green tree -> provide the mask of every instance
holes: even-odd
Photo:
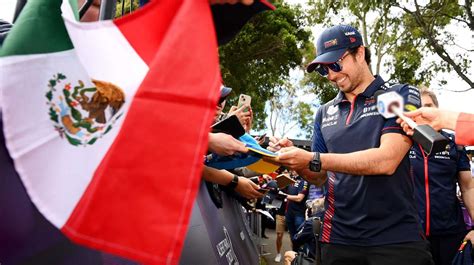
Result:
[[[424,73],[450,72],[454,71],[468,86],[468,89],[474,89],[474,80],[472,76],[472,70],[471,66],[472,62],[469,58],[473,53],[472,43],[456,43],[455,34],[451,28],[465,29],[470,31],[472,41],[472,34],[474,34],[474,27],[473,6],[471,0],[460,1],[444,0],[431,0],[423,5],[415,1],[409,4],[402,2],[394,2],[394,6],[400,8],[404,13],[404,22],[403,26],[409,30],[412,34],[410,36],[415,42],[425,44],[418,48],[425,52],[429,51],[437,55],[442,60],[442,64],[432,64]]]
[[[297,91],[293,85],[289,83],[287,83],[278,90],[269,101],[268,108],[269,117],[268,118],[268,127],[270,130],[272,135],[276,135],[284,138],[292,129],[298,126],[299,130],[296,136],[307,138],[311,135],[313,128],[313,122],[314,114],[310,104],[298,100]]]
[[[219,48],[222,77],[226,85],[233,88],[235,96],[229,100],[230,105],[235,104],[239,94],[243,93],[252,96],[252,107],[254,111],[254,127],[258,130],[264,128],[266,115],[265,110],[265,103],[275,95],[283,84],[289,80],[289,74],[291,69],[301,66],[305,48],[313,44],[309,41],[310,33],[306,28],[308,24],[302,8],[278,2],[274,5],[278,8],[270,12],[264,12],[252,18],[232,41]]]
[[[317,73],[313,73],[309,74],[306,74],[304,78],[301,82],[304,87],[304,93],[314,93],[321,103],[325,103],[329,101],[335,97],[339,91],[338,88],[333,85],[328,81],[326,77],[322,77]]]
[[[333,0],[311,0],[309,4],[312,23],[325,25],[325,27],[341,23],[351,24],[358,28],[363,36],[365,44],[369,47],[373,54],[373,62],[371,66],[373,74],[380,74],[382,63],[387,71],[381,75],[390,83],[409,83],[414,85],[429,84],[439,72],[449,72],[453,71],[468,84],[470,90],[473,86],[472,78],[468,74],[472,72],[469,57],[473,50],[459,48],[460,44],[455,42],[453,33],[448,30],[448,26],[463,27],[474,31],[471,0],[465,0],[463,4],[457,1],[449,0],[431,0],[421,6],[418,1],[372,0],[368,1],[348,0],[337,1]],[[442,61],[441,63],[422,64],[431,54],[437,54]]]
[[[129,14],[130,13],[139,8],[139,0],[117,0],[116,7],[115,17],[117,18],[122,16],[122,9],[123,11],[123,15]],[[132,3],[132,8],[131,6]]]

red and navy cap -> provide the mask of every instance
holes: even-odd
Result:
[[[232,89],[232,88],[224,86],[225,85],[221,85],[220,90],[220,99],[224,99],[231,93]]]
[[[315,70],[318,64],[322,64],[333,63],[340,59],[346,51],[350,48],[357,47],[363,45],[362,36],[356,29],[351,26],[347,25],[338,25],[327,29],[321,34],[317,41],[316,46],[317,54],[316,52],[316,57],[307,67],[307,71],[311,72]]]

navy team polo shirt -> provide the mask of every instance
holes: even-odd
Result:
[[[466,231],[466,227],[463,217],[461,207],[456,195],[456,184],[458,177],[460,171],[470,171],[470,163],[464,148],[458,149],[453,135],[441,130],[441,134],[450,139],[449,148],[445,151],[437,153],[433,153],[428,156],[421,150],[419,145],[415,143],[410,151],[410,160],[413,168],[415,188],[415,197],[418,209],[419,217],[426,235],[443,235],[454,234]]]
[[[413,181],[410,172],[410,165],[408,151],[393,175],[373,175],[369,176],[348,174],[328,171],[326,209],[321,240],[326,243],[360,246],[372,246],[417,241],[423,238],[421,227],[418,221],[414,198]],[[325,104],[318,109],[315,120],[312,150],[323,153],[349,153],[379,147],[382,134],[389,133],[404,133],[394,118],[386,120],[377,112],[374,93],[378,90],[396,91],[405,98],[405,107],[409,104],[419,108],[420,100],[418,89],[406,85],[387,88],[382,77],[376,76],[375,80],[368,86],[364,92],[356,96],[353,102],[348,101],[341,91],[332,101]]]
[[[289,201],[288,199],[287,210],[286,214],[297,216],[295,215],[304,215],[306,210],[306,202],[308,195],[309,187],[307,181],[306,181],[299,176],[298,176],[294,185],[289,185],[288,187],[287,194],[292,195],[304,194],[304,198],[301,202]]]

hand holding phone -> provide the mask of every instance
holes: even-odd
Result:
[[[257,136],[254,138],[258,143],[260,145],[262,145],[265,141],[265,139],[266,133],[263,134],[259,136]]]
[[[228,115],[236,115],[238,118],[243,127],[246,132],[250,131],[252,123],[253,118],[252,117],[252,111],[250,106],[246,103],[245,104],[238,107],[239,106],[232,106],[229,111]],[[247,99],[243,101],[248,103],[248,99]]]
[[[266,133],[265,133],[261,135],[256,138],[257,141],[261,141],[262,140],[266,137]]]
[[[239,97],[238,103],[238,107],[244,106],[245,105],[250,107],[251,101],[251,96],[243,94],[240,94]],[[244,111],[244,112],[248,112],[249,110],[249,108],[245,108]]]

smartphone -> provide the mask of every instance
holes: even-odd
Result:
[[[240,123],[240,122],[236,116],[237,115],[231,115],[225,119],[211,126],[213,134],[214,133],[218,133],[220,132],[232,135],[233,137],[237,139],[241,136],[245,134],[245,130]]]
[[[282,189],[291,184],[293,184],[297,182],[288,176],[283,174],[280,175],[278,175],[275,179],[277,182],[278,188],[281,189]]]
[[[240,107],[244,105],[250,106],[251,102],[251,96],[243,94],[240,94],[239,97],[238,103],[238,107]],[[244,109],[245,113],[246,112],[250,110],[247,108]]]
[[[265,138],[266,134],[267,133],[265,133],[261,135],[256,138],[257,141],[260,141]]]

